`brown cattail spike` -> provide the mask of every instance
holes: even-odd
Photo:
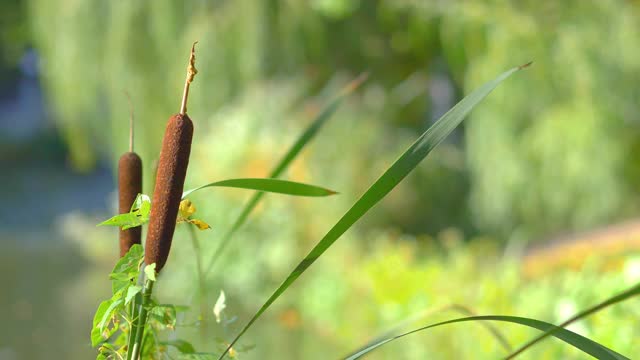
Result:
[[[193,130],[192,120],[185,114],[176,114],[169,119],[165,133],[157,169],[156,182],[152,200],[152,205],[145,250],[145,264],[156,263],[156,271],[160,271],[166,262],[170,249],[183,190],[190,153]]]
[[[118,165],[118,179],[119,201],[119,213],[128,213],[138,194],[142,192],[142,162],[140,157],[134,152],[126,152],[120,157]],[[120,230],[119,234],[120,254],[121,258],[128,252],[132,245],[141,243],[141,227],[136,227],[125,230]]]

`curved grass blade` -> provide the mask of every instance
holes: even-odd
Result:
[[[640,294],[640,283],[631,288],[600,303],[589,308],[575,315],[558,326],[558,328],[563,328],[573,323],[578,320],[597,312],[607,307],[626,300],[639,294]],[[512,359],[548,336],[555,336],[556,329],[555,327],[546,331],[519,348],[505,358],[505,360]]]
[[[417,139],[391,166],[356,202],[330,230],[298,265],[263,305],[236,337],[221,356],[220,360],[224,357],[230,348],[252,325],[276,299],[282,295],[297,279],[312,264],[345,232],[384,197],[418,165],[430,152],[436,146],[457,127],[470,111],[482,100],[499,84],[517,71],[529,65],[528,64],[512,69],[500,75],[495,79],[483,85],[464,98],[444,115],[439,120]]]
[[[327,104],[296,141],[269,174],[269,178],[277,178],[282,174],[299,154],[306,145],[312,140],[327,121],[335,112],[343,100],[360,86],[367,78],[369,74],[363,73],[344,87],[334,99]],[[236,220],[222,238],[206,268],[205,274],[208,274],[212,269],[222,253],[226,248],[235,232],[244,224],[253,210],[258,204],[264,195],[264,192],[258,192],[251,197]]]
[[[471,321],[500,321],[513,323],[530,327],[546,332],[552,331],[551,335],[575,347],[592,356],[602,360],[628,360],[630,359],[596,342],[571,331],[543,321],[521,317],[488,315],[490,316],[475,316],[455,319],[438,323],[420,328],[398,335],[382,340],[344,359],[347,360],[355,360],[385,344],[400,338],[414,333],[443,325]]]
[[[323,197],[337,194],[337,192],[328,189],[313,185],[286,180],[267,178],[240,178],[238,179],[229,179],[210,183],[184,192],[182,196],[183,199],[192,193],[199,190],[210,187],[225,187],[245,189],[276,193],[288,195],[308,197]]]
[[[398,333],[403,329],[419,320],[433,315],[438,313],[442,313],[446,311],[456,312],[464,316],[475,316],[476,314],[469,308],[463,305],[455,304],[456,303],[427,309],[400,322],[358,349],[352,352],[344,358],[349,358],[362,351],[376,344],[394,336],[394,334]],[[505,350],[507,352],[512,352],[513,350],[505,336],[490,322],[481,322],[480,324],[491,334]]]

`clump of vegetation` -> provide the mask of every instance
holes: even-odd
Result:
[[[169,347],[174,347],[181,356],[196,355],[203,358],[216,358],[214,353],[197,353],[191,344],[183,340],[161,341],[156,334],[158,330],[175,328],[176,305],[160,305],[150,297],[156,277],[166,262],[177,221],[188,219],[196,210],[185,197],[200,189],[216,186],[227,186],[301,196],[328,196],[336,193],[320,187],[271,178],[261,179],[233,179],[214,182],[183,192],[194,126],[186,114],[186,98],[194,75],[195,75],[193,46],[180,114],[169,120],[161,153],[152,205],[141,194],[133,204],[132,212],[139,212],[140,225],[149,220],[149,232],[144,252],[140,246],[135,246],[120,261],[112,274],[114,296],[101,304],[95,317],[92,338],[94,346],[100,345],[99,359],[126,355],[127,360],[143,357],[162,358]],[[383,173],[305,257],[233,339],[225,345],[219,359],[237,354],[235,346],[240,338],[283,293],[344,233],[400,183],[435,147],[459,125],[469,112],[499,84],[518,70],[528,67],[529,63],[503,73],[494,80],[485,84],[462,100],[421,136]],[[512,316],[471,316],[445,321],[400,334],[387,335],[351,353],[347,358],[356,359],[398,338],[434,327],[458,322],[479,321],[499,321],[515,323],[541,330],[542,334],[524,345],[510,352],[508,359],[515,357],[548,336],[554,336],[593,356],[603,359],[625,359],[620,354],[565,328],[569,325],[608,306],[627,299],[640,292],[640,286],[636,286],[572,317],[558,326],[534,319]],[[225,306],[224,293],[214,308],[217,323]],[[241,225],[259,199],[248,203],[237,226]],[[121,223],[123,213],[105,222],[112,225],[132,225]],[[503,343],[508,344],[499,332],[493,331],[493,335]],[[200,263],[198,267],[199,277],[206,276]],[[153,318],[152,314],[160,315],[161,320],[154,323]],[[117,333],[114,342],[108,341]]]

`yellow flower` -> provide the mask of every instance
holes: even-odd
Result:
[[[211,229],[210,225],[203,221],[198,219],[189,219],[196,211],[196,207],[189,199],[185,199],[180,202],[177,223],[186,222],[190,223],[196,226],[200,230]]]

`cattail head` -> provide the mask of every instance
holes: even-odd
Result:
[[[179,114],[173,115],[168,121],[158,162],[147,237],[145,247],[145,264],[156,263],[156,273],[161,270],[167,261],[175,228],[187,170],[193,133],[193,123],[186,113],[189,88],[197,71],[195,67],[195,46],[197,42],[192,45],[189,60],[182,101]]]
[[[183,190],[190,153],[193,130],[193,123],[186,114],[176,114],[169,119],[166,129],[162,145],[157,172],[145,250],[145,264],[156,263],[156,271],[160,271],[166,262],[170,249]]]
[[[118,181],[119,203],[119,213],[128,213],[138,194],[142,192],[142,162],[140,157],[134,152],[126,152],[120,157],[118,165]],[[128,252],[132,245],[141,243],[141,226],[124,230],[120,230],[119,236],[120,252],[121,258]]]

